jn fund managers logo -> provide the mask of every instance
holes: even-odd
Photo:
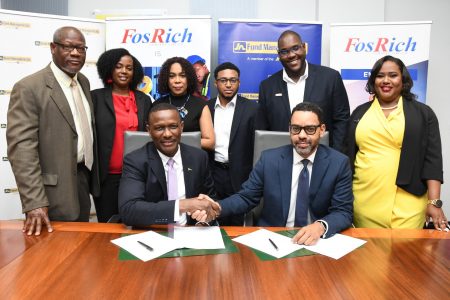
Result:
[[[264,54],[277,54],[277,42],[261,41],[234,41],[233,44],[233,52],[236,53],[243,53]]]

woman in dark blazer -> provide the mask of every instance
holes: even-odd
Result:
[[[413,82],[407,68],[400,59],[390,56],[385,56],[376,62],[372,69],[365,89],[373,96],[374,100],[358,106],[353,112],[350,118],[347,146],[347,154],[351,161],[354,174],[353,180],[354,204],[354,223],[356,227],[422,228],[425,221],[433,220],[435,229],[446,230],[447,220],[441,207],[440,190],[443,179],[443,171],[442,154],[438,120],[430,107],[417,101],[415,95],[411,93]]]
[[[97,64],[98,73],[105,87],[91,92],[94,107],[98,144],[98,152],[101,195],[94,198],[98,221],[107,222],[112,215],[118,214],[118,189],[122,170],[124,143],[124,131],[145,131],[147,116],[152,104],[150,97],[137,90],[137,86],[142,80],[144,75],[142,66],[138,60],[125,49],[119,48],[106,51],[99,58]]]

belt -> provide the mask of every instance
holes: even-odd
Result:
[[[229,163],[225,163],[216,161],[214,161],[214,165],[220,168],[225,169],[229,169]]]

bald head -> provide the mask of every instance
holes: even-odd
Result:
[[[50,46],[52,55],[53,61],[58,67],[60,69],[70,77],[74,77],[82,68],[85,62],[87,49],[84,36],[79,29],[72,27],[61,27],[54,32],[53,41]]]

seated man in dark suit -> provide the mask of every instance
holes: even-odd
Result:
[[[275,131],[288,131],[290,113],[296,104],[306,101],[317,104],[323,111],[323,120],[329,133],[330,146],[337,150],[342,151],[350,114],[348,97],[341,76],[337,71],[327,67],[309,63],[306,59],[306,45],[302,40],[299,34],[293,31],[287,30],[281,34],[278,40],[278,56],[283,68],[268,78],[261,82],[259,89],[259,109],[256,129]]]
[[[161,224],[176,223],[181,225],[190,224],[192,220],[188,215],[194,212],[195,217],[204,221],[207,217],[203,217],[207,212],[208,220],[214,219],[220,214],[220,209],[217,203],[197,196],[204,194],[214,198],[215,196],[213,180],[208,165],[208,154],[202,150],[180,143],[181,134],[183,129],[183,123],[175,106],[166,103],[162,103],[153,107],[149,113],[147,129],[153,141],[125,156],[123,166],[123,171],[119,191],[119,212],[124,223],[133,226],[145,226],[153,224]]]
[[[351,226],[353,206],[352,177],[348,158],[344,155],[329,147],[319,144],[319,140],[325,131],[321,108],[314,104],[305,102],[297,105],[293,110],[289,127],[292,146],[288,145],[264,151],[249,177],[238,193],[219,202],[222,209],[221,216],[225,216],[247,212],[258,205],[262,196],[264,200],[261,215],[256,225],[261,226],[302,227],[293,239],[296,243],[308,245],[315,244],[320,237],[326,238]]]

